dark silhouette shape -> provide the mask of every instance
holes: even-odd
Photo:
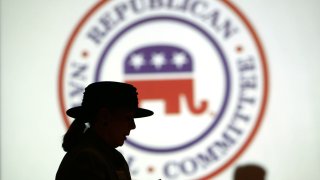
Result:
[[[247,164],[249,165],[245,165],[237,167],[237,168],[234,175],[234,180],[265,180],[266,171],[260,166],[253,164]]]
[[[123,156],[115,148],[122,145],[132,129],[135,129],[134,118],[138,118],[150,116],[154,113],[149,110],[138,107],[138,101],[136,88],[129,84],[117,82],[106,81],[104,82],[98,82],[90,84],[85,90],[81,106],[72,108],[66,111],[68,116],[75,118],[64,137],[62,147],[67,152],[60,165],[56,175],[56,180],[124,180],[131,179],[128,165]]]

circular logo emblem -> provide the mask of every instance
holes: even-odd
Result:
[[[81,104],[84,88],[92,82],[108,80],[126,82],[134,85],[138,89],[140,106],[151,109],[155,112],[154,116],[136,120],[137,129],[133,131],[125,144],[120,150],[124,155],[129,165],[133,177],[139,179],[204,179],[212,177],[221,172],[234,162],[249,145],[260,125],[265,110],[268,93],[268,78],[266,60],[262,46],[252,26],[240,11],[228,1],[200,0],[118,0],[116,1],[102,1],[95,5],[82,19],[71,36],[64,52],[59,74],[59,97],[61,110],[66,127],[70,126],[71,120],[64,114],[67,109]]]

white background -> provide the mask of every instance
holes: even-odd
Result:
[[[53,1],[45,0],[1,0],[1,165],[0,180],[39,180],[54,179],[56,171],[64,154],[61,147],[62,136],[65,130],[58,107],[58,96],[57,92],[58,72],[62,54],[69,36],[78,22],[96,1],[92,0],[57,0]],[[320,73],[320,10],[320,0],[284,0],[280,1],[272,0],[258,0],[252,1],[238,0],[234,2],[249,19],[257,31],[266,51],[269,66],[270,82],[270,96],[267,110],[261,127],[253,142],[241,157],[230,167],[219,175],[216,179],[231,179],[236,166],[251,163],[256,163],[264,167],[267,171],[267,180],[315,180],[320,179],[320,124],[319,118],[320,102],[320,85],[319,81]]]

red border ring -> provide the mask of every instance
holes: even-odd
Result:
[[[253,130],[244,144],[238,152],[228,161],[222,166],[215,171],[208,175],[201,178],[203,180],[209,179],[217,175],[232,164],[245,150],[249,146],[258,130],[262,122],[262,120],[266,110],[268,97],[269,93],[268,94],[269,88],[268,69],[267,67],[266,56],[264,52],[262,44],[256,32],[253,27],[249,21],[240,10],[235,7],[229,0],[225,0],[221,1],[223,2],[228,6],[240,17],[251,33],[253,38],[255,42],[262,61],[263,77],[264,82],[263,97],[261,109],[255,126]]]
[[[222,166],[213,172],[201,178],[203,180],[209,179],[217,175],[223,171],[233,163],[236,159],[240,157],[245,150],[249,146],[258,130],[262,122],[263,117],[265,113],[267,104],[269,87],[268,71],[266,59],[267,59],[265,54],[263,48],[262,44],[256,32],[253,27],[249,21],[240,10],[236,7],[228,0],[221,0],[228,6],[240,17],[251,33],[259,52],[262,62],[263,73],[264,83],[264,90],[263,88],[264,93],[261,109],[255,126],[253,130],[249,136],[247,140],[239,151],[228,161]],[[65,126],[68,127],[70,126],[70,121],[69,123],[68,118],[65,113],[65,104],[63,96],[63,87],[65,68],[66,60],[69,54],[72,43],[76,37],[84,23],[86,22],[93,13],[105,3],[106,3],[110,0],[101,0],[91,8],[80,21],[71,35],[69,39],[62,57],[62,61],[60,65],[58,81],[58,93],[60,109],[62,114]]]
[[[64,86],[63,81],[64,83],[64,77],[66,60],[69,55],[69,54],[71,47],[72,44],[79,32],[81,28],[94,12],[103,5],[103,4],[108,2],[110,0],[102,0],[93,6],[85,15],[80,21],[77,25],[75,29],[72,33],[65,48],[65,50],[62,57],[62,61],[60,65],[58,81],[58,95],[59,99],[60,111],[62,115],[64,122],[64,123],[67,128],[70,126],[70,121],[69,123],[68,118],[65,112],[65,104],[63,92]]]

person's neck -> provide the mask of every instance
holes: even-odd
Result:
[[[107,129],[99,127],[93,127],[93,130],[100,139],[108,146],[114,148],[118,147],[117,146],[110,138],[107,133],[108,131]]]

